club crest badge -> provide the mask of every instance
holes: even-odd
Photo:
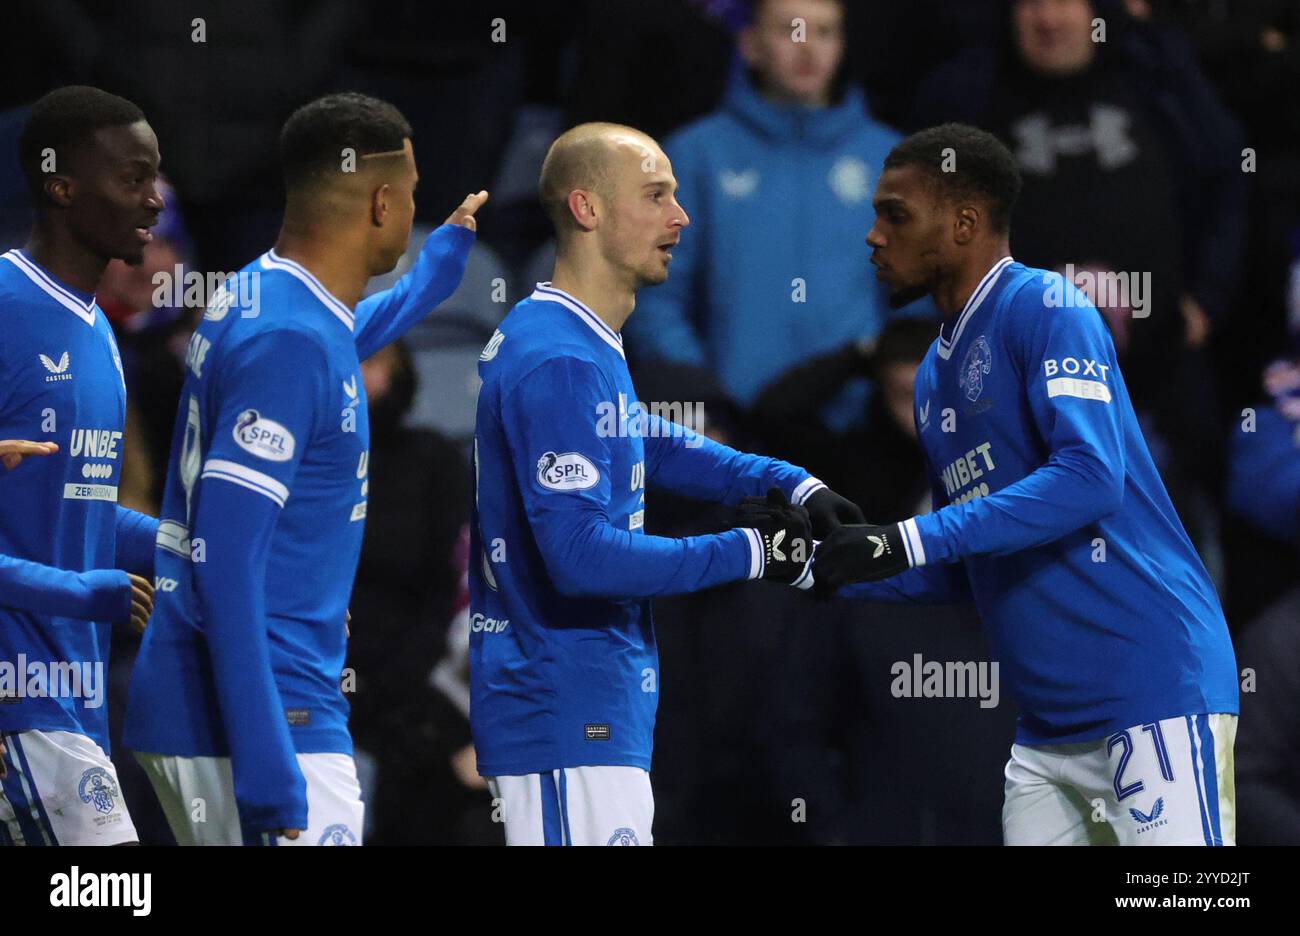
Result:
[[[959,376],[959,385],[968,400],[974,402],[979,399],[984,387],[984,378],[991,372],[992,358],[991,349],[984,336],[979,336],[972,344],[963,361]]]
[[[91,767],[84,772],[78,786],[78,795],[82,802],[93,806],[99,813],[108,814],[114,810],[119,793],[115,778],[103,767]]]

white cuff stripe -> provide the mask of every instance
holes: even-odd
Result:
[[[816,491],[826,487],[827,486],[816,477],[809,477],[799,484],[794,490],[790,498],[792,503],[796,505],[802,505]]]
[[[908,557],[913,568],[926,564],[926,558],[923,544],[915,518],[910,518],[900,523],[900,527]]]
[[[764,570],[764,550],[761,536],[756,529],[744,528],[743,532],[748,536],[751,554],[748,579],[760,578]]]
[[[209,459],[204,465],[200,477],[221,477],[262,493],[283,506],[289,495],[289,491],[285,485],[272,477],[238,463],[220,459]]]
[[[187,527],[177,521],[163,520],[159,524],[156,536],[156,546],[181,555],[186,558],[190,557],[189,533]]]
[[[900,536],[909,568],[914,566],[914,560],[910,544],[905,530],[900,522],[898,528]]]

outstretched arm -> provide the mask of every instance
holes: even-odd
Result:
[[[714,535],[672,538],[649,535],[626,519],[611,516],[613,484],[628,484],[626,478],[612,479],[608,440],[599,433],[595,416],[602,402],[616,398],[593,363],[568,356],[550,359],[524,376],[503,398],[502,417],[513,438],[519,438],[513,465],[529,522],[555,589],[564,595],[628,600],[688,592],[763,574],[762,543],[754,530],[737,529]]]
[[[476,232],[475,212],[489,199],[486,190],[467,197],[444,223],[428,235],[412,268],[392,287],[362,300],[356,307],[355,336],[358,358],[363,360],[404,334],[450,296],[460,284]]]

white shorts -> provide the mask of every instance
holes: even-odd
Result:
[[[558,769],[548,773],[487,778],[493,800],[494,818],[505,823],[506,845],[652,845],[653,797],[648,771],[628,766],[584,766]]]
[[[1237,717],[1229,714],[1197,714],[1140,725],[1093,742],[1051,746],[1012,746],[1006,777],[1003,817],[1004,838],[1007,845],[1073,845],[1096,844],[1145,845],[1235,845],[1235,800],[1233,756]]]
[[[136,752],[136,757],[151,781],[176,840],[181,845],[243,845],[244,838],[236,804],[230,760],[225,757],[183,757]],[[308,828],[295,840],[265,834],[257,845],[362,845],[364,810],[353,757],[339,753],[296,754],[297,760],[307,782]]]
[[[84,735],[61,731],[31,730],[4,734],[6,774],[0,795],[0,844],[55,845],[116,845],[136,842],[138,837],[121,794],[115,767],[100,746]]]

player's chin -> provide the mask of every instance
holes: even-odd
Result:
[[[115,254],[115,258],[132,267],[137,267],[143,264],[145,256],[143,247],[137,246],[133,246],[124,248]]]
[[[371,271],[371,276],[380,276],[385,275],[391,272],[396,268],[404,253],[404,251],[380,257],[376,265]]]
[[[926,296],[930,291],[930,285],[926,283],[901,283],[895,280],[886,281],[889,288],[888,303],[891,309],[898,309],[910,304]]]
[[[661,284],[669,278],[668,263],[665,261],[648,265],[640,270],[638,278],[641,286],[651,286]]]

